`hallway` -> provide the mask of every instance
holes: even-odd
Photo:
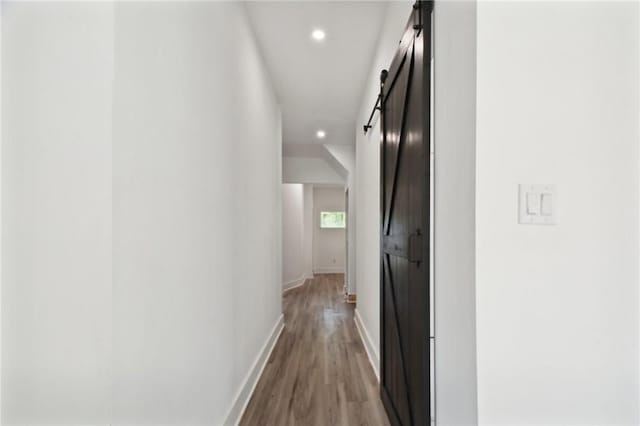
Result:
[[[0,4],[0,426],[231,426],[384,425],[479,426],[640,425],[640,1],[321,0],[259,1],[8,1]]]
[[[384,425],[388,423],[379,395],[378,386],[354,321],[354,305],[345,303],[341,293],[344,278],[342,274],[323,274],[316,276],[301,286],[284,293],[283,304],[285,327],[273,351],[241,421],[241,425],[289,425],[293,424],[318,425]]]

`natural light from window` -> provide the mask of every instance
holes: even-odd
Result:
[[[341,211],[330,212],[322,211],[320,214],[320,228],[345,228],[345,212]]]

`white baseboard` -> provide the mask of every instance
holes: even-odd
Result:
[[[342,267],[316,267],[318,268],[314,268],[313,272],[314,274],[335,273],[344,273],[346,268]]]
[[[368,356],[369,361],[374,371],[374,373],[379,382],[380,381],[379,372],[379,355],[378,351],[372,341],[366,327],[365,327],[359,312],[356,307],[354,318],[355,323]]]
[[[266,366],[267,362],[284,327],[284,318],[281,313],[267,340],[257,356],[254,362],[241,386],[225,419],[224,424],[226,426],[238,425],[245,411],[258,382]]]
[[[305,273],[302,276],[289,282],[283,283],[283,292],[300,286],[304,284],[307,278]]]

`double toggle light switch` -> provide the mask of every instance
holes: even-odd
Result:
[[[548,184],[544,185],[519,184],[519,224],[541,224],[552,225],[556,223],[556,206],[557,202],[555,185]]]

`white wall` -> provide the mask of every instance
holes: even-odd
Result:
[[[344,272],[346,243],[344,229],[334,229],[320,228],[320,212],[325,211],[344,211],[345,201],[345,196],[344,189],[340,187],[313,187],[313,273],[333,273]]]
[[[113,6],[109,4],[61,4],[13,3],[2,5],[2,231],[2,424],[105,424],[109,421],[111,325],[111,245],[112,225],[111,114],[113,63]]]
[[[2,198],[3,176],[2,169],[3,171],[2,162],[2,116],[2,66],[2,30],[3,26],[2,21],[3,8],[0,4],[0,425],[2,421],[2,343],[2,279],[3,275],[2,260],[2,248],[3,244],[2,221],[3,214],[2,213]]]
[[[116,26],[116,73],[114,167],[116,199],[114,203],[114,318],[114,419],[119,423],[221,424],[234,396],[281,313],[281,236],[280,115],[268,78],[255,46],[241,5],[229,3],[125,3],[117,5]]]
[[[371,72],[367,79],[366,88],[356,123],[355,135],[356,133],[355,220],[356,255],[355,260],[355,278],[357,285],[357,304],[356,313],[361,319],[361,324],[370,341],[364,342],[374,351],[370,355],[375,365],[379,365],[379,348],[380,344],[379,331],[379,305],[380,281],[379,277],[380,247],[379,243],[380,223],[380,208],[379,193],[380,177],[379,164],[380,134],[378,124],[378,113],[375,117],[372,129],[365,135],[362,130],[362,126],[368,119],[379,92],[380,71],[388,68],[397,48],[399,39],[403,32],[411,11],[411,3],[402,1],[389,4],[375,57],[370,67]]]
[[[324,144],[323,146],[327,153],[333,157],[345,170],[348,173],[353,173],[355,166],[355,147],[351,145]]]
[[[282,198],[283,203],[282,212],[282,225],[283,235],[282,239],[283,249],[283,254],[282,258],[283,266],[283,289],[291,288],[304,282],[306,274],[305,268],[304,249],[305,238],[304,215],[305,209],[304,188],[304,184],[282,184],[283,193]]]
[[[477,311],[479,422],[486,425],[565,424],[638,424],[638,238],[638,47],[638,4],[633,2],[529,2],[480,2],[478,7],[477,150]],[[558,226],[517,225],[517,185],[521,183],[552,183],[558,185]]]
[[[283,157],[283,183],[325,184],[344,184],[345,179],[341,176],[329,165],[325,159],[321,158],[297,157]]]
[[[226,390],[229,399],[248,377],[247,372],[251,370],[257,381],[256,361],[267,361],[266,357],[259,360],[256,357],[266,343],[275,343],[275,333],[282,324],[282,186],[282,117],[269,74],[264,64],[244,9],[245,4],[235,4],[234,32],[228,33],[213,25],[209,19],[206,24],[226,44],[232,44],[235,60],[231,90],[226,91],[228,103],[235,99],[234,132],[222,138],[234,147],[232,166],[234,170],[233,179],[220,182],[225,185],[233,182],[234,204],[233,238],[234,244],[233,264],[234,278],[233,284],[234,294],[233,309],[234,317],[234,352],[228,362],[234,361],[234,380],[231,388]],[[250,397],[251,388],[244,387],[241,399]],[[211,14],[217,16],[221,13],[214,9],[221,5],[206,5],[213,9]],[[228,34],[233,34],[234,43],[229,43]],[[247,259],[251,259],[252,267],[247,267]],[[218,83],[216,93],[221,89]],[[221,62],[217,58],[216,67]]]
[[[240,3],[68,3],[3,4],[2,141],[2,373],[2,424],[222,424],[236,419],[261,358],[257,357],[281,321],[281,122],[279,108]]]
[[[305,274],[305,278],[313,278],[313,248],[314,210],[313,203],[314,199],[313,190],[313,185],[304,183],[303,188],[303,266]]]
[[[475,296],[475,260],[476,250],[475,231],[476,175],[475,171],[476,65],[476,3],[471,1],[437,1],[434,6],[433,18],[434,24],[434,159],[434,233],[435,255],[433,260],[435,308],[434,340],[435,352],[435,414],[438,425],[469,425],[477,423],[477,398]]]
[[[348,294],[357,294],[356,275],[356,258],[357,254],[356,245],[356,200],[355,169],[349,174],[345,190],[349,192],[346,193],[346,203],[345,208],[347,211],[346,223],[347,227],[346,232],[347,245],[346,250],[346,270],[345,274],[346,288]]]
[[[314,211],[314,186],[310,184],[283,184],[283,289],[288,289],[303,283],[307,279],[313,278],[314,254],[314,236],[315,232]]]
[[[324,151],[324,155],[327,161],[334,169],[339,174],[346,180],[348,179],[349,175],[353,173],[355,168],[355,145],[346,145],[324,144],[322,146]]]
[[[339,162],[346,172],[345,190],[348,190],[348,200],[349,206],[347,218],[347,257],[345,277],[345,283],[348,294],[356,294],[356,269],[355,265],[356,253],[356,217],[355,213],[356,199],[356,192],[355,181],[356,177],[355,162],[355,145],[339,145],[325,144],[323,148],[338,162]]]

